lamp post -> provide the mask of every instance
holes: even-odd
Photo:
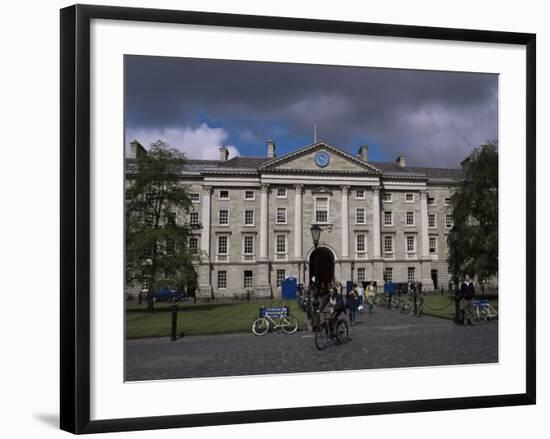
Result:
[[[455,313],[454,320],[455,324],[461,324],[460,313],[460,299],[459,295],[458,274],[459,269],[458,254],[458,242],[460,238],[460,231],[459,227],[455,224],[452,228],[450,232],[450,238],[453,245],[454,265],[454,278],[455,300]]]
[[[315,277],[313,284],[313,288],[315,288],[314,294],[315,302],[318,298],[319,294],[319,281],[318,276],[319,278],[318,267],[318,255],[314,255],[314,270],[312,270],[310,265],[310,275]],[[310,229],[311,234],[313,243],[316,250],[319,243],[321,232],[321,227],[317,224],[313,224]],[[311,297],[309,301],[311,305],[313,312],[313,307],[317,307],[317,304],[314,304]],[[311,291],[311,285],[310,287],[310,293]]]

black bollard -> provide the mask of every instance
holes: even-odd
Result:
[[[175,341],[177,338],[177,308],[176,299],[174,295],[172,298],[171,319],[171,341]]]

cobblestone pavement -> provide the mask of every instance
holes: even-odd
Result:
[[[498,362],[498,322],[482,323],[472,327],[456,326],[451,321],[427,316],[417,318],[397,312],[376,308],[371,316],[365,313],[359,315],[357,324],[350,328],[350,341],[339,346],[331,345],[319,353],[315,346],[313,334],[303,330],[289,336],[279,331],[259,337],[252,334],[236,334],[184,337],[173,343],[166,338],[130,340],[126,344],[126,377],[127,381],[182,378],[249,375],[264,374],[425,366]]]

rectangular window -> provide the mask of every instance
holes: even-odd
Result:
[[[286,235],[277,235],[276,240],[276,252],[280,254],[285,254],[286,252]]]
[[[225,271],[218,271],[217,276],[217,285],[218,289],[223,289],[227,288],[227,272]]]
[[[252,255],[254,252],[254,237],[252,236],[245,236],[244,239],[244,246],[243,244],[244,250],[244,254],[247,255]]]
[[[189,221],[190,225],[198,225],[199,223],[199,213],[197,212],[190,212],[189,217]]]
[[[243,288],[252,288],[253,284],[253,271],[249,270],[245,270],[243,273]]]
[[[409,253],[414,253],[415,251],[415,236],[409,235],[407,236],[406,237],[406,251]]]
[[[284,269],[277,269],[276,272],[276,286],[279,287],[280,287],[282,283],[285,279],[286,277],[286,273]]]
[[[431,228],[435,228],[436,226],[436,215],[434,214],[428,214],[428,227]]]
[[[229,225],[229,211],[225,209],[221,210],[219,210],[219,225]]]
[[[277,188],[277,198],[287,198],[287,192],[286,188]]]
[[[451,198],[447,197],[448,198],[445,198],[444,202],[445,206],[449,206],[451,203]]]
[[[452,228],[453,224],[453,222],[452,215],[448,214],[446,216],[446,227],[448,228]]]
[[[356,193],[356,199],[365,199],[365,191],[363,190],[357,190]]]
[[[356,250],[358,253],[362,253],[366,252],[366,235],[364,234],[358,234],[356,237]]]
[[[190,237],[189,240],[189,249],[191,253],[192,254],[196,254],[198,250],[198,238],[196,237]]]
[[[392,281],[393,283],[393,268],[389,267],[386,267],[385,270],[384,277],[385,282],[391,283]]]
[[[357,208],[356,211],[356,223],[359,224],[364,224],[365,222],[365,209],[363,208]]]
[[[226,236],[219,236],[218,239],[218,254],[221,255],[227,255],[228,247],[228,237]]]
[[[200,203],[200,194],[198,193],[190,193],[189,195],[192,203]]]
[[[415,222],[414,219],[414,211],[407,211],[406,214],[406,225],[409,226],[414,226]]]
[[[427,203],[430,207],[431,206],[435,205],[435,198],[433,197],[428,196],[427,199]]]
[[[434,254],[438,253],[437,252],[437,237],[435,236],[430,236],[429,239],[429,253]]]
[[[176,222],[177,215],[176,212],[170,212],[168,213],[168,217],[167,219],[169,224],[175,224]]]
[[[286,215],[286,208],[277,208],[276,223],[281,224],[286,224],[287,220]]]
[[[229,190],[220,190],[219,193],[219,199],[222,200],[229,200]]]
[[[324,223],[328,222],[328,198],[324,197],[320,197],[315,199],[316,217],[316,222],[319,223]]]
[[[245,210],[244,219],[244,225],[250,226],[254,225],[254,210]]]
[[[358,282],[361,282],[366,281],[366,269],[364,268],[358,268],[357,273],[357,278]]]
[[[412,193],[406,193],[405,196],[405,201],[408,202],[414,202],[414,194]]]
[[[254,200],[255,198],[255,192],[252,190],[247,190],[244,192],[244,196],[245,200]]]
[[[415,282],[415,267],[408,267],[408,278],[407,276],[408,282]]]
[[[393,218],[392,211],[384,211],[384,225],[387,226],[392,226],[393,224]]]
[[[383,201],[386,202],[392,202],[392,193],[386,192],[384,192],[383,195]]]
[[[387,253],[393,253],[393,237],[388,235],[387,235],[385,236],[384,237],[384,252]]]

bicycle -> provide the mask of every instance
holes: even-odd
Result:
[[[318,350],[320,351],[326,348],[332,339],[336,339],[336,344],[341,344],[347,340],[349,336],[349,329],[346,321],[342,319],[338,318],[334,323],[333,333],[331,333],[330,326],[330,319],[326,317],[332,313],[329,312],[323,312],[325,317],[323,322],[318,325],[315,334],[315,344]]]
[[[488,321],[492,321],[498,319],[498,312],[495,310],[487,299],[477,299],[473,301],[473,311],[472,320],[475,322]]]
[[[267,311],[262,314],[264,315],[254,320],[252,327],[252,331],[255,335],[260,336],[264,335],[270,330],[282,329],[285,334],[291,334],[297,331],[299,323],[296,318],[282,312],[272,313]],[[275,316],[275,319],[271,316]]]

